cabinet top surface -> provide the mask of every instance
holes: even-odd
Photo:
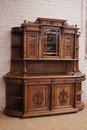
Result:
[[[60,22],[64,23],[68,20],[61,19],[57,19],[49,18],[39,18],[41,17],[37,18],[35,22],[40,21],[47,21]]]
[[[61,27],[74,30],[78,30],[80,28],[77,28],[77,25],[67,25],[69,24],[65,21],[68,21],[63,19],[59,19],[45,18],[38,18],[34,21],[36,22],[32,22],[24,20],[24,24],[23,22],[22,27],[29,27],[27,26],[36,27],[40,27],[41,25],[44,26],[59,27]]]
[[[23,31],[24,26],[26,28],[27,27],[31,27],[32,29],[32,27],[36,28],[40,28],[41,26],[54,27],[63,27],[65,29],[72,30],[76,30],[80,29],[76,26],[78,25],[67,25],[69,24],[65,21],[68,21],[63,19],[59,19],[45,18],[37,18],[35,21],[35,22],[28,21],[24,20],[24,23],[21,24],[21,27],[14,27],[13,26],[12,31]]]

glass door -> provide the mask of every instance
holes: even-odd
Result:
[[[43,43],[44,41],[43,47],[44,45],[43,49],[44,48],[43,56],[46,57],[53,57],[54,56],[59,57],[59,30],[55,29],[44,29],[44,36]]]

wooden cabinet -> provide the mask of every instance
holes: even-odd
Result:
[[[28,22],[24,21],[24,22],[20,27],[16,27],[12,28],[11,33],[12,38],[11,39],[11,68],[9,73],[4,76],[5,81],[6,85],[6,106],[5,111],[8,115],[12,116],[29,117],[46,115],[50,115],[67,113],[76,112],[83,109],[84,105],[81,100],[82,88],[82,81],[85,80],[85,75],[80,72],[79,69],[79,28],[66,24],[66,20],[54,19],[43,18],[39,18],[34,22]]]

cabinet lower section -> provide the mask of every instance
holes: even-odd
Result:
[[[84,77],[80,78],[80,79],[75,77],[59,78],[27,78],[23,79],[21,78],[17,79],[13,78],[9,78],[5,77],[6,85],[6,106],[5,111],[8,115],[12,116],[25,117],[30,117],[37,116],[50,115],[67,113],[76,112],[84,108],[84,104],[81,101],[81,83],[84,78]]]

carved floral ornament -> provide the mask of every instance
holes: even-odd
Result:
[[[38,107],[41,107],[43,103],[44,99],[44,97],[43,92],[41,92],[38,90],[35,94],[34,92],[32,99],[33,99],[33,103]]]
[[[63,88],[63,90],[59,92],[58,98],[59,102],[61,105],[65,105],[67,102],[69,93],[68,95],[68,91],[65,91]]]
[[[67,38],[66,41],[66,56],[70,56],[70,52],[71,44],[70,38]]]

